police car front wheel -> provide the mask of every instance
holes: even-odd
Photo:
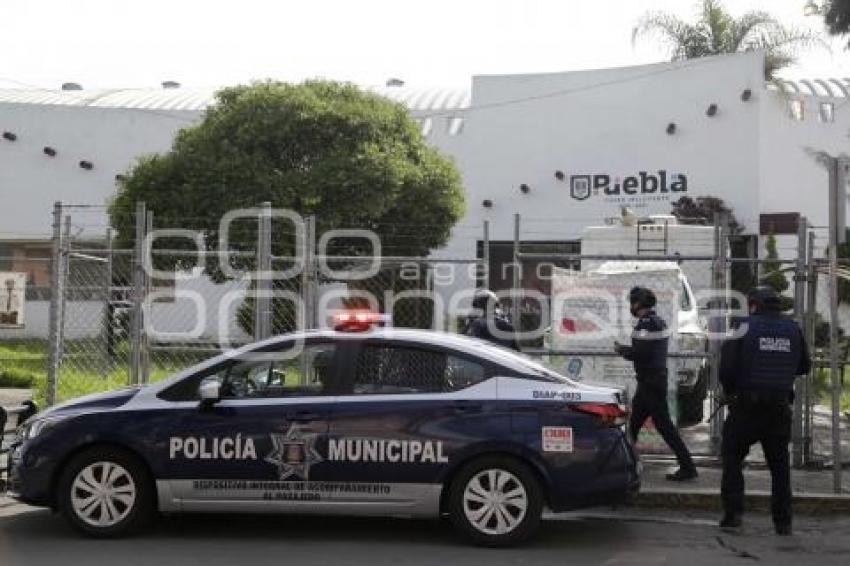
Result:
[[[117,536],[125,534],[147,522],[153,512],[153,492],[149,478],[143,466],[135,456],[120,449],[105,447],[86,450],[73,458],[66,467],[59,484],[60,507],[65,517],[76,529],[90,536],[102,537]]]
[[[456,528],[475,543],[490,546],[503,546],[520,543],[533,535],[539,526],[543,503],[539,483],[528,466],[512,458],[495,456],[481,458],[463,467],[454,478],[449,496],[449,515]]]

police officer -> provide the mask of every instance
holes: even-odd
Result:
[[[472,303],[473,308],[477,313],[468,320],[465,335],[483,339],[498,345],[520,351],[515,335],[515,329],[512,323],[502,311],[498,297],[495,293],[487,289],[480,289],[475,292]]]
[[[667,400],[668,379],[667,374],[667,358],[669,335],[666,331],[668,325],[653,311],[657,301],[655,294],[649,289],[642,287],[634,287],[629,294],[631,314],[638,319],[632,335],[632,345],[626,346],[615,342],[615,349],[618,354],[633,362],[636,375],[637,387],[633,400],[629,428],[632,440],[636,443],[640,430],[647,418],[651,417],[656,428],[676,456],[679,466],[678,470],[665,476],[670,481],[684,481],[696,478],[698,474],[690,454],[670,416]]]
[[[790,535],[792,522],[790,472],[788,446],[791,432],[794,377],[810,372],[810,362],[807,346],[799,326],[780,312],[780,296],[769,285],[752,289],[747,297],[750,316],[740,320],[737,337],[725,341],[721,353],[720,378],[725,397],[729,404],[729,414],[725,422],[722,438],[723,470],[720,489],[725,513],[719,525],[725,529],[739,528],[743,511],[744,483],[742,465],[751,445],[760,442],[771,474],[772,486],[771,510],[776,533],[780,535]]]

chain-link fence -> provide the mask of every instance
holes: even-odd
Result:
[[[484,286],[494,290],[517,328],[523,350],[573,379],[612,384],[630,392],[634,384],[630,367],[614,354],[613,341],[628,342],[633,321],[624,296],[634,284],[654,288],[670,332],[670,407],[694,453],[711,457],[718,453],[723,410],[717,403],[720,340],[744,305],[739,294],[757,281],[769,281],[783,288],[788,312],[804,325],[815,365],[811,376],[797,383],[793,444],[795,465],[828,466],[836,459],[836,438],[849,450],[846,425],[850,399],[843,381],[847,344],[842,331],[850,322],[850,286],[843,279],[850,269],[840,265],[838,292],[843,301],[832,319],[829,297],[829,266],[818,229],[803,229],[784,258],[758,258],[753,241],[728,234],[722,222],[672,234],[668,225],[655,222],[622,228],[623,241],[590,230],[579,240],[540,240],[533,226],[526,228],[517,215],[513,241],[491,241],[489,225],[455,228],[465,239],[461,254],[406,255],[422,227],[393,226],[377,249],[364,226],[325,226],[310,216],[300,225],[282,229],[268,204],[246,212],[251,229],[235,231],[224,244],[209,245],[209,236],[195,219],[160,221],[140,203],[131,213],[136,231],[117,239],[106,225],[96,225],[100,237],[80,218],[92,207],[56,206],[53,235],[32,244],[0,247],[0,273],[25,273],[26,325],[0,324],[0,380],[35,390],[38,401],[54,403],[88,392],[160,379],[228,349],[294,329],[331,327],[333,312],[361,307],[387,314],[394,326],[464,332],[473,291]],[[643,436],[648,450],[664,450],[651,434]],[[837,351],[838,379],[834,388],[831,354]],[[3,310],[3,284],[0,280],[0,314]]]

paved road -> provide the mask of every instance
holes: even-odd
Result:
[[[850,546],[850,518],[797,518],[797,533],[791,538],[774,537],[766,516],[751,516],[744,532],[739,535],[722,534],[714,526],[714,516],[671,512],[627,510],[623,512],[575,515],[547,521],[539,538],[524,548],[491,550],[466,546],[444,525],[434,522],[399,520],[261,516],[186,516],[161,519],[152,530],[136,537],[120,540],[95,541],[78,537],[67,528],[61,519],[45,511],[16,505],[0,507],[0,565],[9,566],[172,565],[235,566],[337,564],[356,565],[483,564],[498,566],[505,564],[701,565],[762,563],[779,564],[846,564]]]

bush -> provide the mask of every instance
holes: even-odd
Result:
[[[37,380],[36,376],[34,374],[18,368],[0,369],[0,388],[33,388]]]

